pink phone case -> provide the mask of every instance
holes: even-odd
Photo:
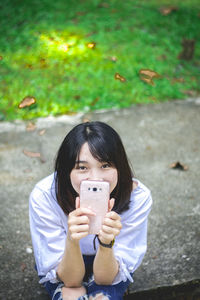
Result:
[[[89,216],[90,223],[89,228],[89,234],[98,234],[101,228],[103,219],[106,214],[108,211],[109,191],[109,183],[104,181],[86,180],[81,182],[80,193],[80,207],[84,207],[89,208],[94,212],[96,213],[96,216]]]

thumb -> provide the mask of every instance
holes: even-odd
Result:
[[[80,208],[80,198],[78,197],[76,197],[75,206],[76,210],[78,208]]]
[[[114,206],[115,202],[115,199],[113,198],[112,197],[109,201],[108,208],[109,213],[110,212]]]

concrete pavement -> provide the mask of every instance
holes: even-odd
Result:
[[[97,112],[52,118],[40,119],[36,120],[34,125],[30,126],[29,122],[0,122],[0,218],[1,222],[0,253],[1,260],[0,277],[1,281],[0,298],[8,300],[28,299],[47,300],[48,298],[43,288],[39,286],[37,276],[34,270],[34,263],[28,223],[28,197],[35,183],[52,172],[56,152],[63,138],[70,129],[85,118],[107,122],[117,130],[122,138],[137,178],[151,189],[154,202],[152,211],[149,218],[148,251],[140,268],[135,272],[134,283],[130,289],[132,296],[127,299],[158,299],[156,298],[145,298],[145,294],[167,287],[173,291],[178,287],[187,286],[191,288],[191,295],[200,295],[198,288],[200,281],[200,169],[200,98],[186,101],[167,102],[160,104],[138,105],[128,109]],[[188,170],[173,169],[170,165],[177,162],[185,166]],[[138,297],[142,292],[143,298]],[[161,294],[160,299],[164,299]]]

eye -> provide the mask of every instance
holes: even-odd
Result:
[[[85,171],[87,168],[85,166],[78,165],[77,164],[76,169],[79,170]]]
[[[110,164],[108,163],[103,163],[102,166],[103,169],[109,168],[110,166]]]

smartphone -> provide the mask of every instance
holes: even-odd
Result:
[[[89,226],[89,234],[98,234],[101,228],[103,220],[105,216],[108,211],[108,206],[110,194],[110,189],[109,182],[102,181],[88,180],[84,180],[81,182],[80,191],[80,207],[83,207],[91,209],[92,211],[96,213],[96,216],[88,216],[90,221]]]

